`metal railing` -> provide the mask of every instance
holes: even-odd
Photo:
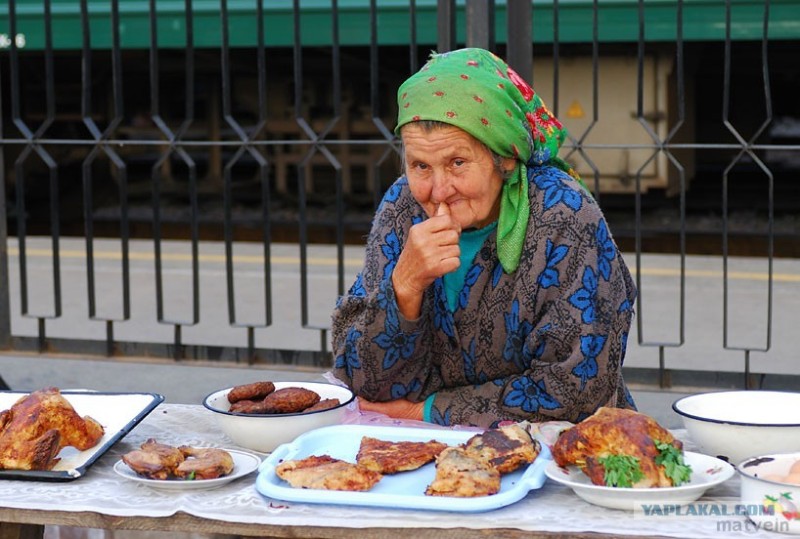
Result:
[[[422,64],[429,50],[479,45],[497,51],[530,80],[572,132],[563,154],[578,165],[621,240],[634,252],[640,296],[637,321],[638,346],[658,349],[660,384],[670,385],[666,352],[685,345],[686,261],[695,233],[689,213],[693,205],[714,209],[723,262],[723,349],[743,354],[746,385],[751,386],[750,354],[770,349],[773,330],[773,268],[776,206],[797,204],[784,194],[786,177],[796,176],[800,113],[774,101],[799,72],[792,51],[799,37],[784,29],[800,18],[791,2],[718,2],[710,8],[691,1],[651,5],[641,0],[605,7],[599,2],[450,1],[354,2],[222,0],[217,13],[199,12],[190,0],[174,13],[151,0],[145,9],[120,0],[75,2],[72,27],[54,15],[54,9],[68,10],[64,3],[9,1],[0,26],[0,175],[5,186],[0,205],[0,345],[3,349],[263,362],[328,364],[327,326],[310,320],[309,245],[320,242],[335,245],[336,293],[346,290],[345,246],[363,237],[373,208],[397,172],[398,143],[392,132],[395,87]],[[743,236],[754,242],[767,265],[766,342],[740,346],[729,341],[729,260]],[[317,352],[258,347],[256,336],[274,323],[272,248],[277,238],[299,245],[301,326],[320,333]],[[186,342],[183,331],[203,319],[200,242],[208,238],[222,239],[224,250],[225,309],[229,326],[243,329],[243,342],[233,346]],[[678,261],[678,328],[674,338],[648,338],[648,291],[642,280],[641,253],[659,249],[650,236],[671,242]],[[157,324],[172,328],[171,343],[134,342],[114,336],[132,317],[131,241],[134,237],[151,240]],[[86,321],[103,324],[106,338],[88,339],[48,335],[48,325],[63,316],[62,239],[83,237],[86,263]],[[189,291],[185,311],[176,314],[165,305],[165,239],[188,241]],[[95,242],[108,235],[119,240],[116,313],[99,312],[98,302],[108,300],[97,284]],[[28,278],[29,237],[48,237],[51,254],[49,307],[32,309],[28,296],[43,283]],[[263,291],[257,298],[237,292],[236,245],[239,239],[260,244]],[[632,87],[630,111],[602,105],[602,73],[626,66],[616,87]],[[740,197],[758,205],[761,231],[739,230],[731,218]],[[639,127],[636,139],[618,140],[599,125],[613,113]],[[19,317],[36,321],[36,336],[13,334],[10,289],[19,290]],[[646,219],[656,201],[672,215],[673,228],[654,227]],[[736,106],[743,65],[750,68],[747,112]],[[18,283],[9,283],[9,237],[17,243]],[[239,316],[242,300],[259,305],[259,322]],[[714,123],[696,109],[711,100],[722,110]],[[698,80],[710,65],[717,78],[712,92]],[[757,194],[738,194],[742,174]],[[721,187],[719,194],[702,194],[704,183]],[[793,256],[795,232],[782,234]],[[605,154],[624,163],[609,171]],[[578,82],[585,98],[569,97]]]

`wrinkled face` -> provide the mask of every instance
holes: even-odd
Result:
[[[499,214],[501,189],[504,180],[494,163],[491,152],[479,141],[466,132],[456,127],[447,125],[435,128],[429,131],[412,122],[401,128],[407,177],[412,194],[425,210],[428,216],[433,216],[442,202],[447,203],[454,219],[460,224],[462,229],[481,228],[496,220]],[[515,163],[513,159],[504,159],[502,165],[503,169],[512,169]]]

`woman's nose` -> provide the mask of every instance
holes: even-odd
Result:
[[[446,201],[453,191],[453,183],[446,171],[434,171],[433,178],[432,199],[438,202]]]

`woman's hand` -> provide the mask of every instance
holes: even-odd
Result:
[[[358,402],[360,410],[381,413],[393,418],[423,421],[423,414],[424,402],[415,403],[404,399],[400,399],[386,402],[372,402],[359,397]]]
[[[460,226],[451,216],[449,206],[443,201],[437,209],[436,214],[428,219],[411,227],[408,239],[393,270],[392,281],[398,306],[405,319],[416,320],[420,314],[423,292],[437,278],[453,271],[460,266],[460,254],[459,241],[461,230]]]

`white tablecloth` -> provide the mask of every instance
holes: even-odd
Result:
[[[213,445],[236,448],[218,429],[210,412],[197,405],[161,404],[140,424],[91,467],[85,476],[70,482],[56,483],[10,480],[0,481],[0,507],[71,511],[87,511],[116,516],[169,516],[181,511],[196,516],[231,522],[352,528],[369,527],[426,528],[517,528],[523,530],[569,532],[595,531],[618,535],[657,535],[679,537],[753,537],[758,534],[744,516],[712,514],[662,518],[597,507],[581,500],[568,488],[548,480],[542,488],[530,492],[523,500],[498,510],[476,513],[406,510],[292,503],[264,498],[254,487],[257,472],[216,489],[178,492],[154,489],[140,483],[123,479],[112,470],[122,454],[136,448],[149,437],[170,444]],[[735,477],[708,491],[700,501],[713,508],[735,503],[739,493],[739,479]],[[675,431],[679,438],[685,437],[685,432]]]

